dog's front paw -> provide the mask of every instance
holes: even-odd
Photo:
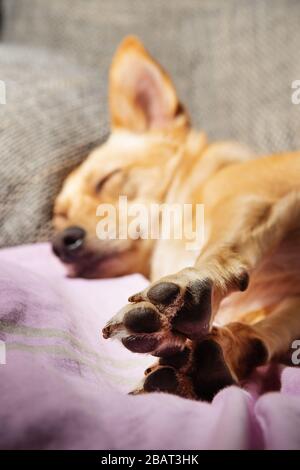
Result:
[[[159,356],[169,355],[170,351],[183,350],[187,338],[195,340],[201,338],[208,333],[210,325],[211,311],[212,283],[207,279],[199,279],[192,268],[183,270],[174,276],[168,276],[153,284],[142,292],[134,295],[129,298],[130,303],[111,319],[103,330],[103,338],[119,337],[126,348],[133,352],[150,353]]]

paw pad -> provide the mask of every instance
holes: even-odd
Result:
[[[157,303],[165,305],[173,302],[175,298],[179,295],[180,289],[178,285],[172,282],[160,282],[149,289],[147,293],[148,299],[155,304]]]
[[[155,350],[158,346],[159,344],[159,339],[153,336],[145,335],[139,336],[131,335],[122,339],[122,342],[124,346],[132,352],[139,353],[150,353]]]
[[[124,316],[123,323],[126,328],[130,331],[137,333],[152,333],[158,331],[161,327],[161,321],[159,315],[153,308],[146,306],[141,305],[133,308],[127,312]]]
[[[144,384],[144,390],[147,392],[156,392],[154,391],[166,392],[175,394],[178,390],[178,380],[176,376],[175,370],[170,367],[164,367],[159,369],[158,369],[146,377]]]

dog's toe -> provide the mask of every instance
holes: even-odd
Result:
[[[158,304],[167,305],[173,302],[180,293],[180,287],[176,284],[172,282],[159,282],[153,286],[148,290],[147,295],[148,299],[154,304]]]
[[[159,364],[164,365],[168,365],[176,369],[180,369],[185,366],[188,362],[190,358],[191,350],[186,346],[184,349],[180,350],[174,350],[168,354],[165,353],[164,355],[160,357],[159,362]]]
[[[124,326],[130,331],[134,333],[153,333],[160,330],[162,324],[159,313],[151,306],[151,304],[142,303],[126,312],[123,320]]]
[[[174,394],[177,394],[179,385],[178,379],[176,375],[176,371],[170,367],[161,367],[148,375],[145,380],[144,385],[144,391],[149,392],[156,392],[154,391],[166,392]]]
[[[128,349],[132,352],[139,353],[149,353],[153,352],[158,348],[159,344],[159,340],[157,337],[148,335],[131,335],[126,337],[122,338],[122,344]]]

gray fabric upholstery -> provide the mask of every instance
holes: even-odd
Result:
[[[100,74],[86,68],[82,69],[60,57],[41,49],[10,45],[0,45],[0,70],[4,73],[6,84],[7,104],[0,107],[0,173],[1,177],[0,194],[0,242],[2,246],[49,239],[52,204],[63,180],[73,167],[80,162],[92,147],[100,143],[105,137],[108,130],[106,109],[100,104],[106,102],[104,95],[104,77],[101,86]]]
[[[107,73],[112,55],[119,41],[128,33],[138,35],[174,78],[180,97],[190,111],[194,125],[205,129],[211,139],[237,139],[248,144],[260,153],[300,148],[300,107],[291,103],[291,82],[300,78],[300,2],[295,0],[172,0],[52,0],[4,0],[3,43],[0,50],[0,79],[6,80],[8,91],[7,105],[0,107],[0,158],[6,164],[0,166],[1,185],[0,194],[1,244],[5,245],[37,240],[48,236],[52,203],[63,178],[73,166],[85,156],[87,149],[103,139],[109,129],[106,103]]]

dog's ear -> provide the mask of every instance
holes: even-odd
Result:
[[[175,117],[183,111],[178,100],[174,86],[165,71],[151,57],[137,38],[130,36],[123,40],[116,53],[110,71],[110,82],[109,97],[112,127],[128,129],[137,132],[143,132],[147,130],[164,128],[170,126]]]

